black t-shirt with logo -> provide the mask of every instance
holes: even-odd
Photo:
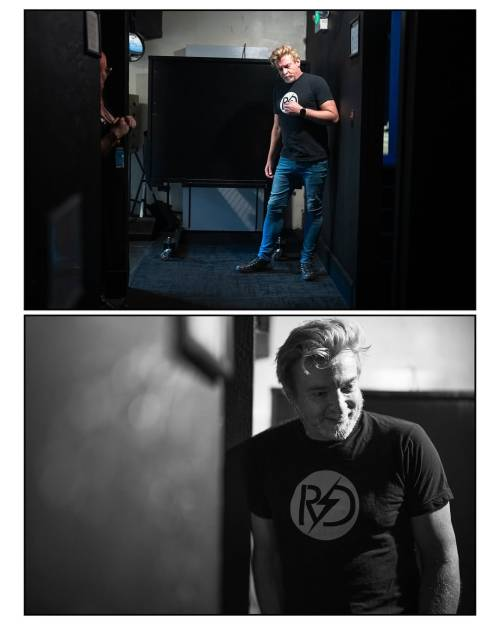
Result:
[[[417,613],[418,576],[410,518],[440,509],[453,498],[438,453],[423,429],[415,423],[363,411],[355,428],[346,441],[332,443],[312,440],[307,437],[300,421],[294,420],[253,437],[248,443],[248,492],[251,512],[261,517],[273,519],[282,566],[285,591],[284,612],[288,614],[379,614]]]
[[[299,116],[284,113],[282,107],[285,101],[295,100],[304,108],[319,110],[322,103],[333,98],[330,88],[322,77],[306,73],[302,73],[300,77],[292,83],[282,83],[276,86],[273,93],[274,113],[279,115],[282,142],[283,146],[281,153],[284,157],[298,161],[313,162],[328,159],[328,138],[325,126]]]

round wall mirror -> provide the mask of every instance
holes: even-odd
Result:
[[[133,32],[135,33],[129,33],[129,61],[134,62],[140,60],[144,54],[145,50],[145,45],[144,40],[140,34]]]

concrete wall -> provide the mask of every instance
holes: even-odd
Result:
[[[130,93],[138,94],[141,102],[147,102],[148,96],[148,55],[179,55],[186,46],[192,44],[222,46],[242,46],[246,43],[248,47],[267,47],[271,50],[275,47],[285,42],[294,46],[301,55],[305,55],[306,11],[255,11],[195,10],[185,11],[172,10],[163,12],[163,38],[146,41],[146,53],[140,61],[130,64]]]
[[[360,387],[367,390],[406,391],[474,391],[474,318],[470,316],[340,316],[343,320],[356,322],[363,328],[367,344],[372,346],[363,359],[363,368]],[[279,386],[275,373],[274,358],[277,350],[293,328],[308,320],[323,317],[285,316],[271,318],[270,333],[270,357],[256,360],[254,378],[254,433],[269,426],[271,411],[271,388]]]

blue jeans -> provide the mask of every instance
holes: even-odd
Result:
[[[283,227],[283,216],[293,189],[294,178],[302,177],[305,189],[306,211],[304,228],[303,243],[300,260],[301,263],[310,261],[313,255],[323,219],[322,214],[322,197],[328,169],[328,160],[310,163],[294,161],[281,156],[274,174],[270,198],[268,202],[266,217],[264,221],[262,240],[258,256],[266,260],[270,260],[276,245],[277,239]]]

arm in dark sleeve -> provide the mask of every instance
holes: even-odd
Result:
[[[421,426],[414,425],[408,441],[405,456],[405,465],[407,477],[407,486],[406,490],[412,530],[417,550],[420,572],[419,601],[419,614],[456,614],[460,592],[459,560],[454,532],[452,524],[449,502],[453,497],[438,452]]]
[[[410,516],[414,516],[435,511],[446,505],[453,498],[453,494],[448,484],[444,469],[439,454],[428,436],[421,426],[412,423],[412,428],[405,445],[404,456],[405,487],[407,504]]]
[[[331,89],[325,79],[317,75],[314,87],[315,91],[315,97],[319,108],[325,101],[334,100]]]
[[[306,109],[306,113],[305,117],[309,120],[322,125],[330,125],[339,121],[339,115],[336,103],[333,97],[330,89],[326,81],[321,76],[315,76],[314,89],[314,94],[317,106],[317,109]]]

